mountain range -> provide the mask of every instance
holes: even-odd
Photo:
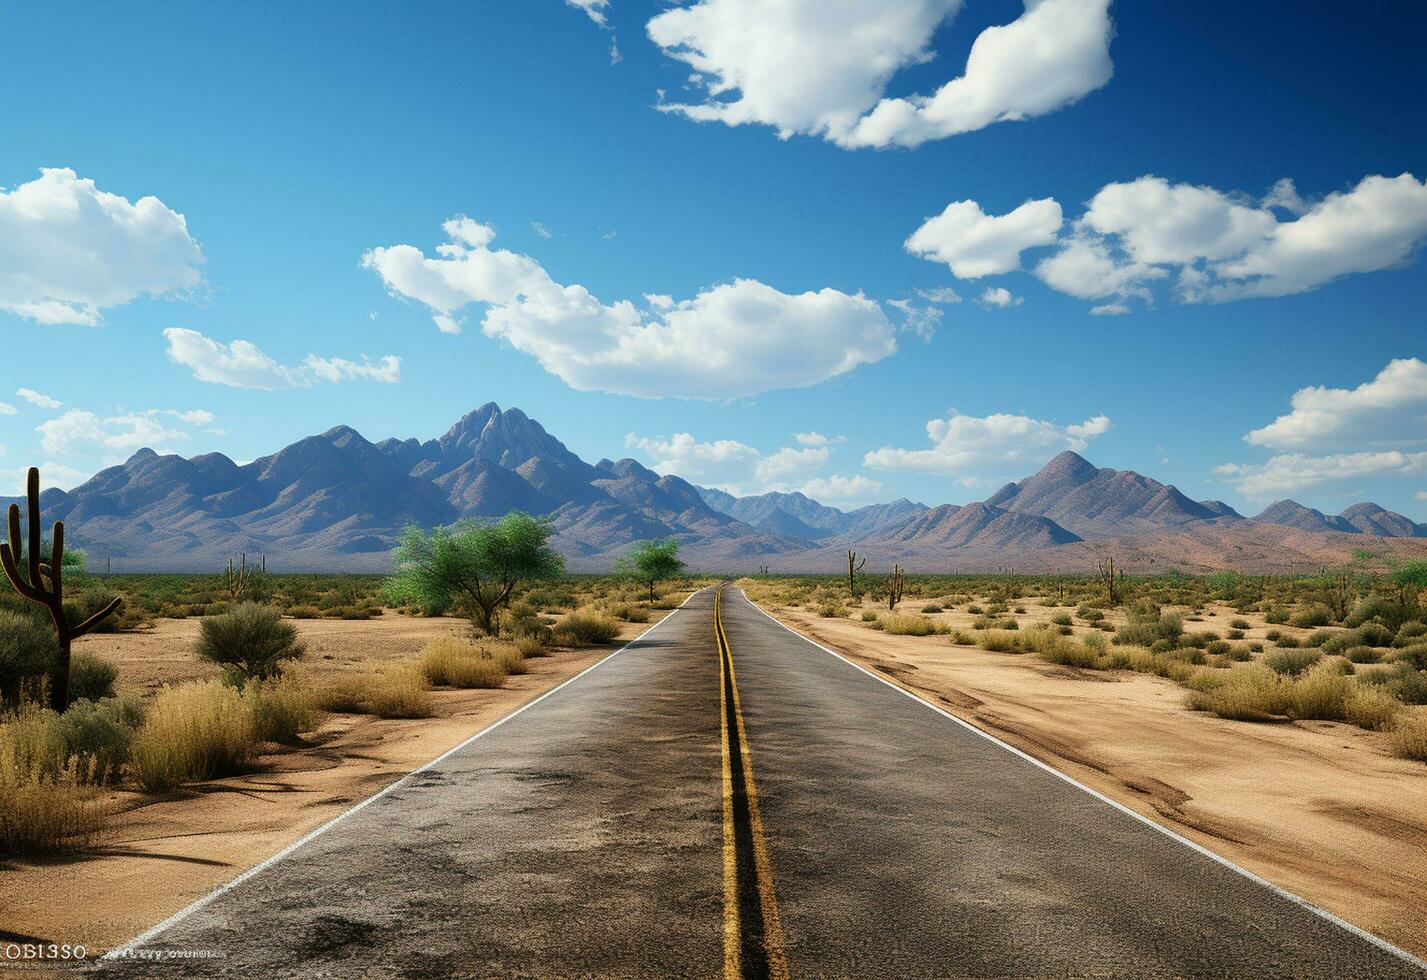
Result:
[[[849,546],[885,564],[895,560],[915,570],[975,571],[1013,565],[1026,571],[1093,571],[1100,556],[1114,552],[1125,567],[1289,571],[1345,559],[1370,537],[1373,549],[1387,554],[1423,554],[1427,527],[1368,502],[1331,517],[1286,499],[1247,519],[1220,501],[1194,501],[1175,488],[1133,471],[1098,468],[1074,452],[1063,452],[1025,480],[1007,484],[983,502],[932,507],[902,499],[844,512],[797,492],[740,497],[654,472],[632,459],[587,463],[523,412],[490,403],[467,414],[438,439],[369,441],[351,427],[339,426],[242,466],[218,453],[186,458],[143,450],[70,491],[50,489],[41,495],[46,520],[65,519],[71,539],[97,560],[112,557],[115,570],[210,570],[238,552],[267,554],[271,567],[287,570],[384,570],[401,527],[413,523],[428,527],[519,510],[547,516],[572,570],[604,570],[636,540],[676,536],[691,566],[711,570],[832,571],[843,565]]]

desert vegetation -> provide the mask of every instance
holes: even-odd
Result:
[[[1186,706],[1221,718],[1249,722],[1331,720],[1386,734],[1385,747],[1403,758],[1427,760],[1423,750],[1427,695],[1427,561],[1406,562],[1385,570],[1336,569],[1314,576],[1272,577],[1235,574],[1131,576],[1107,558],[1094,575],[1026,577],[1008,569],[999,575],[963,576],[909,575],[896,566],[885,576],[861,573],[862,558],[850,553],[847,577],[757,577],[746,582],[751,594],[762,601],[802,608],[823,618],[844,619],[889,635],[947,636],[954,645],[1026,655],[1079,671],[1129,671],[1164,677],[1184,687]],[[918,615],[894,612],[904,598],[921,606]]]
[[[328,718],[423,719],[439,714],[441,692],[496,690],[554,652],[613,643],[627,624],[644,624],[677,601],[659,601],[655,585],[677,592],[690,588],[673,542],[653,542],[635,551],[633,569],[609,576],[565,576],[560,557],[547,547],[548,526],[525,515],[427,532],[408,530],[389,576],[287,575],[269,572],[266,560],[239,556],[213,574],[98,576],[87,573],[83,553],[65,548],[62,523],[42,539],[34,497],[24,529],[14,508],[2,558],[12,588],[0,593],[0,858],[86,848],[100,840],[117,811],[135,806],[134,797],[182,799],[195,784],[259,770],[270,760],[315,743]],[[383,617],[431,618],[438,634],[413,656],[366,660],[356,669],[334,671],[325,658],[313,661],[302,633],[309,621],[354,619],[353,629]],[[161,674],[141,693],[123,693],[123,665],[105,656],[101,640],[74,650],[72,641],[87,633],[141,635],[165,620],[197,620],[187,644],[194,679],[169,682]]]

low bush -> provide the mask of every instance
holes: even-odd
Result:
[[[1410,669],[1400,669],[1387,685],[1389,689],[1401,702],[1418,705],[1427,704],[1427,672]]]
[[[203,659],[222,665],[233,680],[267,679],[276,676],[287,661],[301,657],[305,650],[304,644],[299,641],[294,627],[283,619],[275,607],[243,601],[224,613],[203,617],[197,651]]]
[[[1309,669],[1288,686],[1287,712],[1291,718],[1310,720],[1345,720],[1348,701],[1354,690],[1354,683],[1350,677],[1342,673],[1335,662],[1324,661]]]
[[[1364,687],[1358,686],[1348,699],[1345,707],[1344,720],[1358,727],[1371,730],[1387,730],[1402,709],[1402,703],[1381,687]]]
[[[1234,618],[1230,620],[1229,626],[1233,629],[1240,630],[1247,630],[1251,628],[1251,624],[1248,620],[1241,618]]]
[[[365,711],[386,719],[428,718],[434,711],[434,703],[420,669],[410,664],[391,663],[360,681],[360,704]]]
[[[1399,663],[1406,664],[1417,670],[1427,670],[1427,644],[1418,644],[1402,648],[1394,656],[1394,660]]]
[[[828,601],[819,605],[816,610],[819,616],[823,618],[845,618],[848,614],[848,610],[841,602],[833,601]]]
[[[78,778],[72,767],[52,775],[29,766],[13,740],[15,719],[0,724],[0,857],[47,853],[88,846],[102,829],[108,810],[96,793]]]
[[[947,633],[947,628],[943,625],[920,616],[912,616],[893,614],[887,614],[880,617],[883,628],[888,634],[895,635],[926,636]]]
[[[204,780],[237,771],[250,760],[258,738],[251,709],[239,689],[218,681],[205,681],[165,687],[154,697],[131,748],[131,765],[135,778],[145,790],[164,791],[190,781]]]
[[[566,616],[552,631],[552,640],[557,646],[578,647],[607,644],[614,641],[619,636],[619,626],[612,618],[595,612],[577,611]]]
[[[313,730],[320,723],[321,713],[317,706],[317,696],[310,686],[297,678],[285,676],[262,681],[254,679],[243,687],[243,697],[252,714],[255,736],[258,740],[286,744],[296,743],[300,734]]]
[[[1057,615],[1052,618],[1051,622],[1057,626],[1068,627],[1072,625],[1073,621],[1071,615],[1062,613]]]
[[[0,608],[0,706],[17,704],[22,694],[34,695],[53,665],[58,652],[52,628],[27,614]]]
[[[1351,662],[1357,664],[1373,664],[1382,661],[1382,654],[1380,650],[1366,646],[1354,646],[1341,652]]]
[[[287,611],[290,616],[295,619],[306,620],[320,618],[322,614],[320,609],[315,606],[309,605],[297,605],[289,608]]]
[[[422,667],[426,678],[431,684],[461,688],[497,688],[503,685],[508,672],[503,660],[493,655],[485,648],[450,638],[440,638],[427,643],[422,652]]]
[[[82,651],[73,654],[71,658],[70,681],[70,696],[72,700],[82,700],[97,701],[115,696],[114,685],[118,675],[118,669],[110,663],[95,655],[86,651]]]
[[[1113,642],[1117,644],[1150,647],[1158,641],[1177,646],[1184,634],[1182,618],[1176,615],[1163,613],[1157,604],[1143,599],[1133,603],[1126,609],[1127,621],[1116,633]]]
[[[523,658],[537,658],[550,656],[549,649],[540,637],[532,636],[522,636],[515,641],[515,648]]]
[[[993,652],[1002,652],[1019,653],[1024,652],[1019,633],[1000,630],[985,630],[978,636],[973,638],[963,635],[957,637],[956,642],[973,643],[983,649]]]
[[[1298,610],[1288,617],[1288,625],[1303,628],[1309,628],[1326,626],[1332,622],[1332,611],[1326,605],[1315,603]]]
[[[1389,730],[1391,749],[1396,756],[1427,762],[1427,715],[1404,711],[1395,718]]]
[[[860,616],[861,621],[865,623],[873,623],[878,621],[880,619],[877,612],[870,610],[864,610]]]
[[[1195,710],[1205,710],[1225,719],[1248,721],[1267,721],[1287,714],[1289,682],[1276,672],[1258,664],[1246,664],[1231,669],[1226,677],[1212,689],[1192,691],[1187,699],[1188,706]]]
[[[1315,664],[1321,659],[1322,655],[1318,650],[1280,650],[1268,654],[1264,657],[1263,664],[1276,674],[1292,676],[1296,676]]]
[[[936,603],[931,603],[922,607],[920,611],[924,614],[934,614],[943,612],[944,608],[940,605]]]
[[[1420,621],[1410,621],[1403,624],[1398,630],[1390,646],[1401,648],[1427,642],[1427,624]]]

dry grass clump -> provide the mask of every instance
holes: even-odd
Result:
[[[514,644],[516,651],[521,655],[522,659],[545,657],[550,656],[550,652],[544,641],[539,636],[525,636],[517,639]]]
[[[577,647],[608,644],[617,639],[620,631],[618,623],[610,616],[591,610],[581,610],[570,614],[552,629],[552,641],[556,646]]]
[[[1391,728],[1394,720],[1403,710],[1402,703],[1388,692],[1378,687],[1356,687],[1346,702],[1344,720],[1357,727],[1377,731],[1383,731]]]
[[[1187,699],[1188,706],[1194,710],[1204,710],[1226,719],[1248,721],[1270,721],[1287,715],[1288,696],[1285,689],[1292,683],[1276,672],[1259,664],[1247,664],[1230,670],[1220,683],[1208,689],[1193,690]]]
[[[296,743],[301,733],[313,730],[320,722],[322,713],[318,707],[318,696],[311,686],[295,676],[285,675],[265,681],[252,680],[243,687],[243,697],[252,713],[255,735],[258,740],[286,744]]]
[[[344,714],[373,714],[386,719],[426,718],[434,714],[434,702],[428,689],[424,665],[400,661],[391,661],[365,673],[349,675],[328,683],[315,691],[316,706],[323,711]]]
[[[135,737],[131,755],[131,767],[136,780],[148,791],[163,791],[189,781],[201,780],[236,771],[250,760],[258,738],[252,706],[237,688],[215,680],[165,687],[151,701],[144,724]]]
[[[1391,748],[1395,755],[1405,758],[1427,762],[1427,714],[1404,711],[1393,722],[1389,730]]]
[[[921,616],[890,613],[880,616],[879,620],[884,631],[892,635],[926,636],[943,634],[949,631],[945,625]]]
[[[51,775],[28,766],[10,737],[10,723],[0,724],[0,857],[60,851],[88,846],[103,828],[108,809],[91,786],[86,786],[76,771],[76,763],[72,761],[69,768]]]

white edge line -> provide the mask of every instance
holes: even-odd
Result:
[[[878,675],[852,660],[812,639],[773,616],[743,594],[744,599],[752,607],[776,624],[809,644],[842,661],[877,681],[928,708],[970,731],[1168,837],[1381,949],[1421,969],[1427,970],[1427,962],[1408,952],[1248,870],[1192,840],[1137,812],[982,729],[928,701],[915,693]]]
[[[637,637],[564,681],[419,767],[407,773],[389,785],[294,841],[278,852],[215,889],[124,944],[104,954],[100,959],[105,960],[128,958],[132,952],[148,943],[167,930],[253,877],[281,861],[367,807],[395,791],[413,777],[433,767],[586,675],[642,641],[681,610],[695,596],[704,590],[698,589],[664,617]]]

